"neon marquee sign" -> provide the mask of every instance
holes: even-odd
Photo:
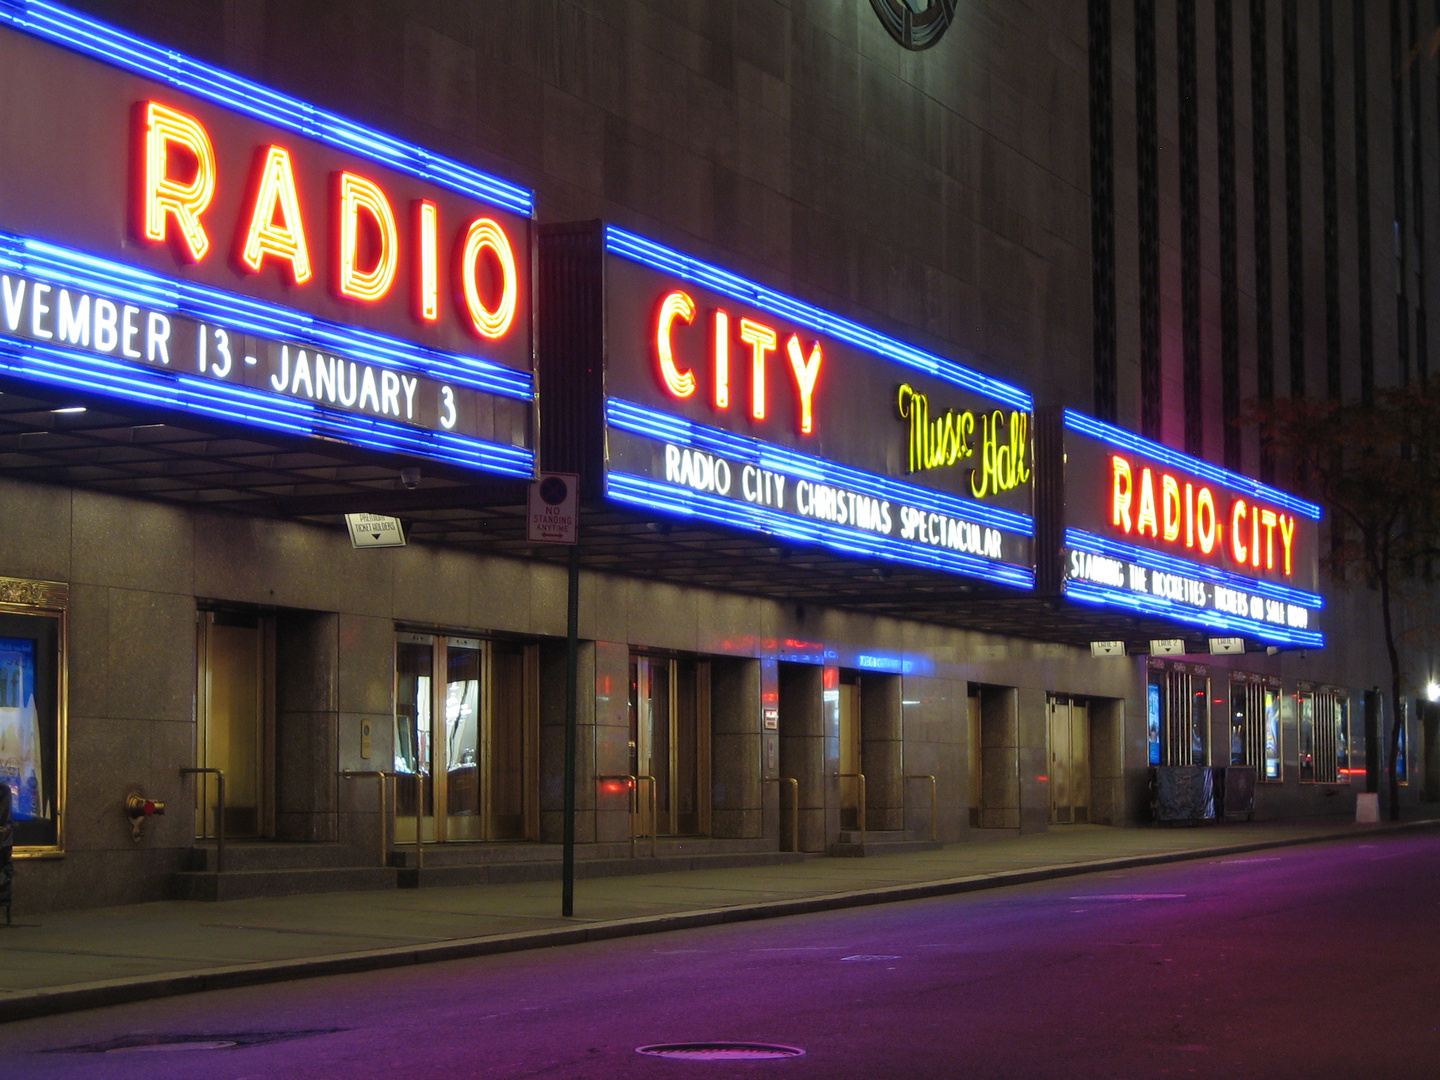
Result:
[[[950,408],[938,418],[931,418],[928,396],[904,382],[897,390],[897,409],[901,418],[908,420],[908,469],[910,473],[949,466],[977,456],[975,441],[977,417],[973,410],[957,411]],[[977,498],[1014,489],[1030,480],[1028,414],[1014,409],[1007,416],[1003,410],[995,409],[979,414],[978,463],[970,469],[970,493]]]
[[[1325,641],[1315,622],[1324,602],[1317,589],[1319,507],[1280,490],[1181,453],[1074,411],[1064,412],[1065,504],[1062,557],[1064,593],[1073,600],[1158,616],[1255,641],[1302,647],[1321,647]]]
[[[1029,396],[1012,387],[612,226],[605,233],[605,492],[611,499],[838,550],[853,556],[902,562],[1022,588],[1033,588],[1033,540],[1027,455]],[[977,419],[971,470],[909,471],[895,444],[893,417],[897,367],[917,401],[930,394],[961,403]]]
[[[521,188],[43,0],[18,0],[0,7],[0,58],[11,86],[44,86],[9,118],[5,164],[6,199],[0,207],[0,371],[12,378],[297,435],[311,435],[523,478],[534,472],[531,433],[534,395],[528,289],[531,195]]]

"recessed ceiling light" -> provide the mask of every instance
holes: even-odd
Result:
[[[83,413],[87,411],[86,407],[82,406],[71,406],[52,409],[52,413],[57,414],[74,414]]]

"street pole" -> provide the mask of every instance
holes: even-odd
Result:
[[[578,542],[569,546],[568,573],[566,682],[564,752],[564,803],[562,871],[562,917],[571,917],[574,913],[574,873],[576,801],[577,707],[579,557]]]

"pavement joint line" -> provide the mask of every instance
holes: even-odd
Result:
[[[962,894],[1081,875],[1226,856],[1276,848],[1350,839],[1363,834],[1387,835],[1440,826],[1440,818],[1380,825],[1360,832],[1335,830],[1295,836],[1061,863],[1038,864],[1022,868],[755,903],[596,921],[585,924],[436,941],[419,944],[95,981],[33,991],[0,991],[0,1023],[212,990],[239,988],[293,980],[350,974],[672,931]]]

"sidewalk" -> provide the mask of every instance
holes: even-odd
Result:
[[[27,916],[10,929],[0,928],[0,1021],[204,990],[413,964],[719,923],[957,893],[1075,874],[1439,825],[1440,820],[1369,826],[1327,819],[1174,829],[1062,826],[1039,835],[954,844],[942,850],[859,859],[817,858],[793,865],[688,871],[580,880],[576,888],[576,918],[560,918],[559,881],[312,895],[206,903],[176,901]]]

